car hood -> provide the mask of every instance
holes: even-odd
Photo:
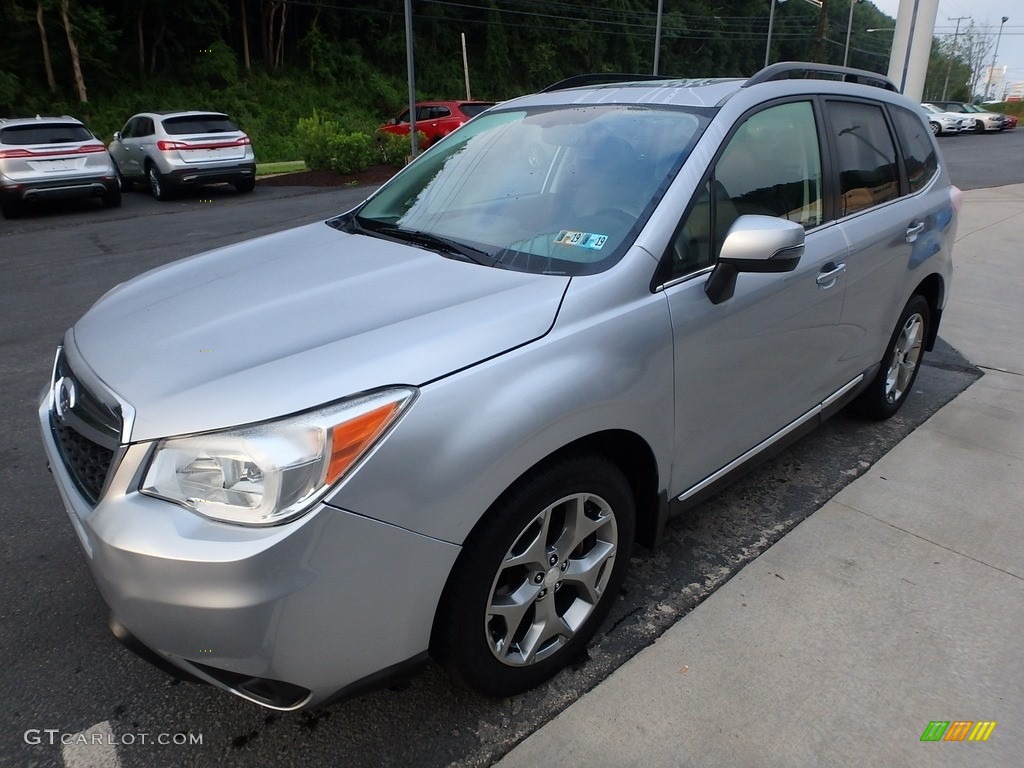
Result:
[[[552,326],[569,277],[529,274],[451,260],[431,251],[366,236],[346,234],[320,223],[285,231],[176,262],[119,285],[98,301],[68,335],[91,370],[136,411],[131,441],[216,429],[283,416],[374,388],[398,384],[421,385],[543,336]]]

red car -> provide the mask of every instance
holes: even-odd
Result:
[[[474,101],[426,101],[416,103],[416,129],[426,135],[424,147],[447,135],[475,116],[494,105],[494,102]],[[379,129],[383,131],[400,135],[409,135],[409,110],[407,109]]]

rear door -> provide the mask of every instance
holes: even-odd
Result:
[[[899,107],[891,107],[892,119],[881,102],[830,99],[826,102],[830,140],[834,148],[839,180],[837,217],[851,249],[847,261],[847,287],[841,322],[846,352],[841,363],[844,372],[851,377],[878,363],[915,282],[912,272],[940,248],[943,227],[942,216],[949,206],[948,194],[930,184],[938,172],[938,160],[931,134],[922,120]],[[908,148],[900,152],[901,143]]]

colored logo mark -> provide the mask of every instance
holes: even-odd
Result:
[[[997,723],[996,721],[930,721],[919,740],[928,742],[943,741],[987,741],[991,735]]]

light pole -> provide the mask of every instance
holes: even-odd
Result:
[[[770,51],[771,42],[776,4],[782,4],[788,0],[770,0],[770,12],[764,63],[765,68],[769,65]]]
[[[844,54],[843,66],[846,67],[848,63],[852,25],[854,6],[857,2],[862,4],[863,0],[850,0],[850,6]]]
[[[1001,37],[1001,33],[1003,26],[1010,17],[1002,16],[1000,25],[992,63],[990,67],[988,80],[985,91],[985,95],[986,99],[990,98],[990,93],[994,68],[997,60],[999,44]]]

